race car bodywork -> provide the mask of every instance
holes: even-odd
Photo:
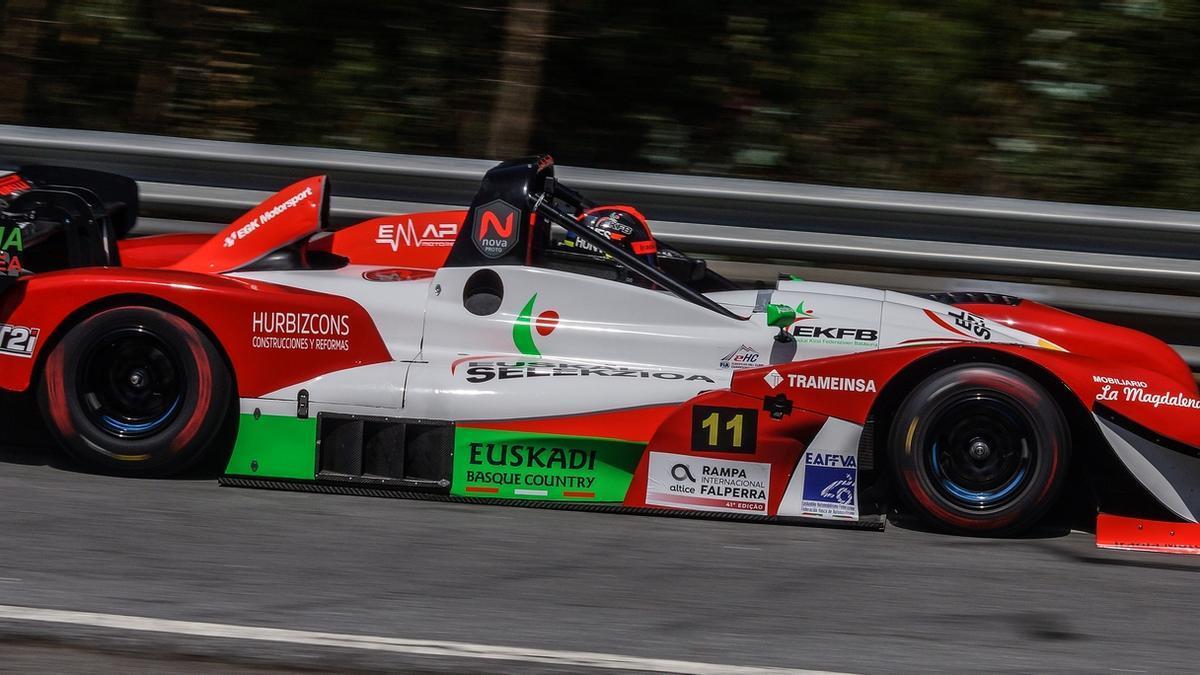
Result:
[[[1087,469],[1114,458],[1164,507],[1183,522],[1200,519],[1200,395],[1190,370],[1170,348],[1150,336],[1007,296],[967,293],[920,297],[895,292],[785,279],[772,288],[741,290],[661,242],[654,266],[580,225],[578,214],[595,206],[556,181],[548,156],[504,163],[487,174],[470,209],[398,215],[335,230],[328,224],[328,181],[318,176],[285,188],[215,236],[169,235],[122,240],[113,264],[26,273],[0,296],[0,388],[15,392],[36,391],[50,429],[71,453],[112,472],[177,472],[209,452],[226,452],[225,484],[843,523],[876,523],[889,484],[920,514],[942,527],[964,532],[1014,532],[1035,523],[1059,494],[1070,466]],[[565,231],[588,245],[586,254],[555,237]]]

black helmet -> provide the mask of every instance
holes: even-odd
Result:
[[[601,237],[639,257],[653,268],[656,264],[657,246],[645,218],[637,210],[629,206],[617,205],[615,206],[600,206],[589,209],[578,216],[579,221]],[[590,250],[594,249],[582,239],[575,239],[574,245],[579,249]]]

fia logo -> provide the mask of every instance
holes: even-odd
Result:
[[[399,223],[393,224],[381,224],[378,228],[375,243],[387,245],[395,252],[399,250],[401,242],[407,247],[448,247],[453,245],[457,232],[457,225],[453,223],[427,223],[418,237],[416,226],[410,217],[406,224]]]

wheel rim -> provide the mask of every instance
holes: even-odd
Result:
[[[960,394],[937,408],[930,417],[925,469],[929,481],[941,497],[958,507],[978,512],[998,511],[1017,498],[1030,481],[1035,467],[1037,442],[1033,423],[1022,406],[1001,393],[986,391],[973,391]]]
[[[162,431],[176,418],[185,393],[182,364],[175,350],[157,334],[143,327],[119,329],[108,333],[94,343],[81,362],[79,390],[80,405],[88,419],[100,429],[116,437],[128,439],[147,437]]]

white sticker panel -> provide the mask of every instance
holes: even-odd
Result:
[[[711,512],[767,514],[770,474],[770,465],[765,463],[721,460],[667,453],[651,452],[649,462],[646,503],[652,505]]]
[[[785,492],[777,515],[842,520],[857,520],[859,516],[857,481],[857,450],[862,431],[861,425],[830,417],[805,450]]]

